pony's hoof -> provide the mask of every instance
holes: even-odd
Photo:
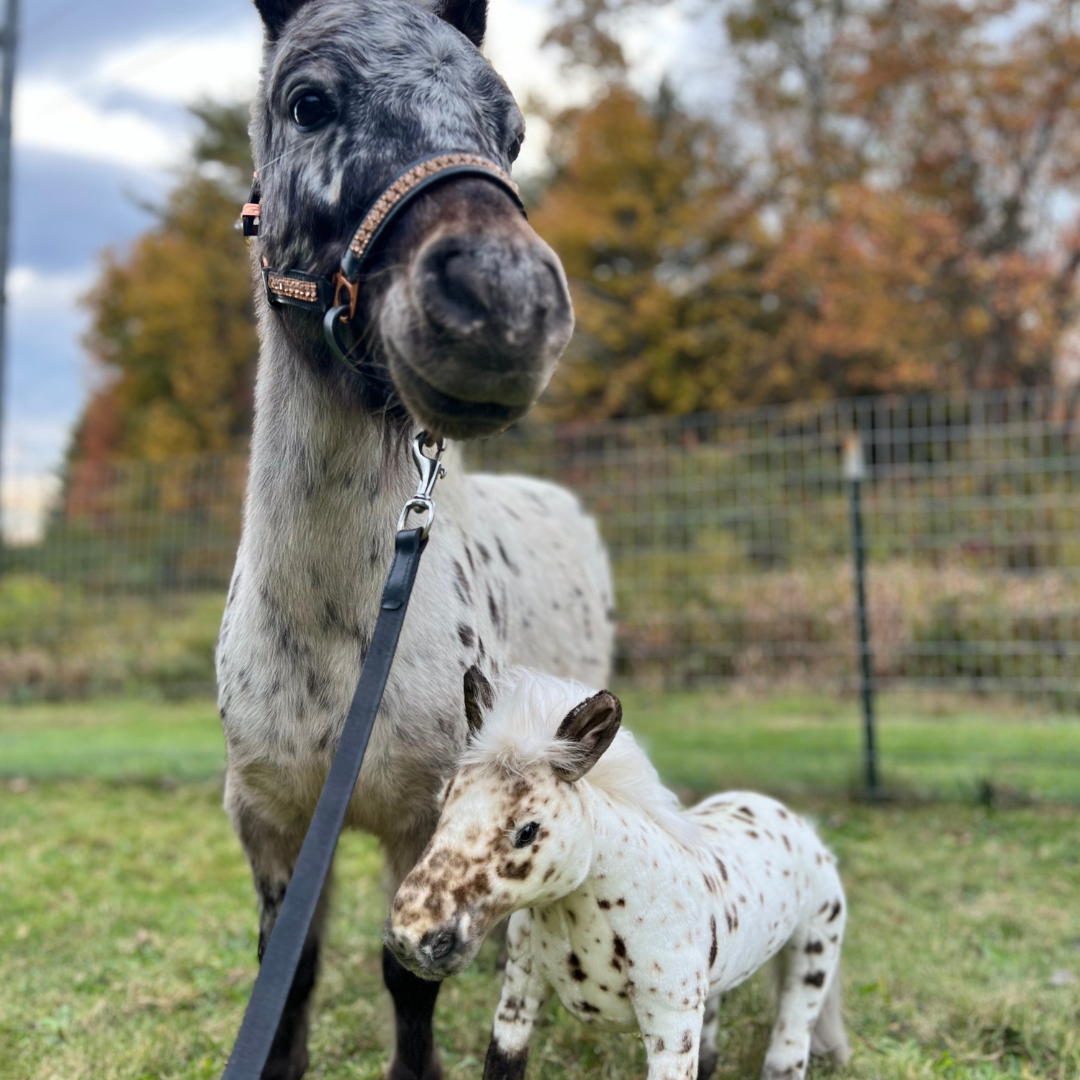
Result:
[[[437,1057],[432,1057],[420,1074],[397,1060],[392,1061],[386,1076],[386,1080],[443,1080],[443,1074],[440,1061]]]

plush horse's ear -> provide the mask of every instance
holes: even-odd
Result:
[[[571,767],[556,765],[555,772],[563,779],[573,783],[590,771],[614,739],[620,726],[622,713],[621,702],[606,689],[587,699],[572,710],[561,723],[556,738],[576,743],[582,752]]]
[[[303,6],[309,0],[254,0],[257,9],[262,19],[268,36],[271,40],[275,40],[280,34],[285,24],[299,8]]]
[[[423,7],[434,13],[462,33],[478,48],[482,47],[486,30],[487,0],[415,0]]]
[[[482,726],[485,711],[490,709],[494,702],[494,692],[491,684],[476,665],[472,665],[463,676],[465,712],[470,734],[474,735],[479,732]]]

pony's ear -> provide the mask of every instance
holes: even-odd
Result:
[[[273,41],[279,36],[285,24],[299,8],[303,6],[309,0],[254,0],[257,9],[262,19],[268,38]]]
[[[573,783],[590,771],[614,739],[620,726],[622,713],[621,702],[606,689],[587,699],[572,710],[560,724],[556,737],[576,744],[581,752],[575,759],[572,766],[555,765],[555,772],[563,779]]]
[[[486,30],[487,0],[414,0],[422,7],[430,11],[454,27],[463,34],[478,48],[482,47]]]
[[[494,692],[491,684],[476,665],[472,665],[465,673],[463,679],[465,712],[470,734],[475,735],[481,729],[485,711],[490,709],[494,702]]]

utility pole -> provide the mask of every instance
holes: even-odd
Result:
[[[11,206],[12,112],[17,38],[18,0],[6,0],[6,9],[0,44],[2,52],[2,74],[0,108],[0,574],[3,570],[5,545],[3,529],[3,465],[5,394],[7,375],[7,337],[6,332],[7,304],[6,281],[9,257]]]

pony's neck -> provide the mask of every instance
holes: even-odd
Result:
[[[320,560],[335,544],[367,554],[373,541],[391,534],[398,510],[416,484],[407,435],[399,422],[371,411],[341,378],[317,370],[271,315],[263,318],[263,339],[255,395],[255,413],[245,526],[259,550],[276,562],[282,556]]]

